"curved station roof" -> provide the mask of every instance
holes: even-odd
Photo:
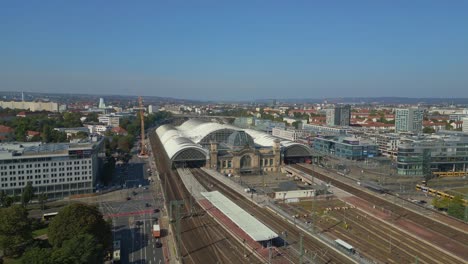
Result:
[[[281,140],[269,134],[251,129],[243,129],[227,124],[223,124],[195,119],[191,119],[176,127],[169,125],[163,125],[155,130],[162,143],[168,156],[172,161],[183,160],[200,160],[207,159],[209,152],[201,145],[205,145],[212,141],[227,140],[235,132],[243,131],[258,147],[273,147],[277,141],[280,142],[280,145],[285,154],[289,152],[296,153],[291,156],[311,156],[311,149],[305,145],[287,140]]]

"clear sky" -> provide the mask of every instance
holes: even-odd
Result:
[[[468,1],[455,0],[349,1],[284,1],[247,1],[199,0],[133,1],[99,0],[62,1],[33,0],[27,1],[0,1],[0,91],[60,92],[147,95],[197,99],[221,99],[300,98],[398,96],[419,97],[468,97]]]

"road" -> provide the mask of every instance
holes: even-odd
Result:
[[[116,168],[114,183],[123,183],[125,188],[112,192],[112,199],[99,202],[100,208],[104,215],[111,218],[113,227],[112,229],[114,240],[121,240],[121,262],[134,264],[139,263],[163,263],[164,259],[161,247],[157,247],[157,239],[152,237],[152,227],[159,217],[159,213],[155,213],[155,209],[161,209],[163,202],[160,197],[156,197],[153,191],[153,186],[149,184],[147,168],[148,159],[142,159],[134,155],[127,165]]]

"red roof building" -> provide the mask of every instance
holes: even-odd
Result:
[[[118,135],[122,135],[124,136],[128,135],[128,132],[124,129],[120,127],[115,127],[111,129],[111,132]]]

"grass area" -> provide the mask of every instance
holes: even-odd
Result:
[[[42,235],[47,234],[48,231],[48,227],[45,228],[41,229],[40,229],[33,231],[33,237],[37,237]]]

